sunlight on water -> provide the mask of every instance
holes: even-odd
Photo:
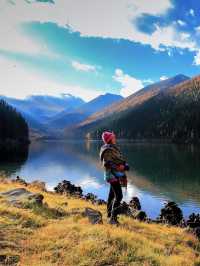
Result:
[[[123,189],[124,200],[128,201],[134,196],[138,196],[142,205],[142,209],[146,211],[149,216],[154,218],[158,215],[161,208],[166,200],[172,200],[178,203],[183,210],[185,216],[187,216],[192,212],[200,212],[200,197],[199,193],[200,187],[200,154],[199,150],[193,147],[181,147],[173,145],[149,144],[134,144],[130,142],[118,142],[121,149],[130,165],[131,169],[128,173],[128,185],[127,190]],[[3,171],[12,177],[18,175],[28,181],[32,181],[37,179],[45,181],[48,189],[52,190],[58,183],[64,179],[69,180],[73,183],[82,187],[84,193],[91,192],[95,194],[100,198],[106,199],[108,194],[109,186],[103,179],[103,170],[99,158],[99,152],[102,142],[95,141],[91,142],[77,141],[58,142],[50,141],[48,142],[36,142],[31,144],[28,158],[25,163],[9,163],[0,165],[0,171]]]

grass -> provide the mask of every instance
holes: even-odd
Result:
[[[60,218],[55,217],[45,209],[32,208],[32,206],[27,206],[23,209],[10,206],[4,198],[0,198],[0,255],[8,255],[14,259],[20,257],[20,266],[50,266],[56,265],[71,266],[75,265],[86,266],[104,266],[108,265],[125,266],[123,265],[143,266],[157,265],[166,266],[170,265],[177,266],[200,265],[200,245],[198,240],[194,236],[183,229],[164,225],[150,224],[139,222],[128,217],[122,216],[119,218],[121,225],[118,227],[107,224],[105,206],[95,206],[86,201],[42,191],[37,187],[28,186],[27,189],[33,192],[42,193],[45,201],[51,209],[62,209],[66,214],[77,213],[72,215],[66,215]],[[80,214],[87,207],[94,208],[102,212],[104,224],[100,225],[91,225],[86,217],[82,217]],[[10,182],[6,179],[0,183],[0,191],[3,191],[24,186],[19,184]]]

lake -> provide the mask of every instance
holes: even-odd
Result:
[[[123,189],[124,200],[128,201],[134,196],[138,196],[141,202],[142,207],[152,219],[157,217],[162,207],[167,200],[172,200],[178,203],[182,209],[185,217],[194,212],[200,212],[200,148],[193,146],[178,146],[170,144],[136,144],[129,141],[122,141],[118,143],[128,162],[131,168],[128,174],[128,186],[127,190]],[[0,163],[0,171],[5,173],[12,178],[18,175],[29,182],[38,179],[46,182],[47,188],[51,190],[61,181],[65,179],[83,188],[84,193],[91,192],[95,194],[100,198],[107,199],[109,186],[103,179],[103,170],[99,158],[99,152],[102,142],[98,141],[39,141],[31,143],[28,156],[26,161],[15,163]]]

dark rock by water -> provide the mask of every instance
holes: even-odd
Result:
[[[88,193],[81,198],[83,198],[87,200],[95,201],[97,198],[98,197],[94,194],[92,193]]]
[[[101,224],[103,223],[102,216],[101,212],[98,211],[91,208],[85,208],[85,210],[83,214],[85,216],[87,216],[90,222],[90,223],[95,224]]]
[[[103,199],[98,199],[98,198],[95,194],[91,193],[87,193],[86,195],[83,195],[83,191],[81,187],[73,184],[70,181],[64,180],[58,184],[54,189],[56,193],[70,195],[77,196],[85,200],[90,201],[93,203],[91,204],[99,205],[106,204],[106,201],[102,200]]]
[[[166,223],[172,225],[180,225],[181,222],[183,218],[183,214],[182,211],[175,202],[167,202],[164,207],[164,208],[161,209],[161,212],[158,218],[159,221],[163,223]]]
[[[20,259],[19,255],[7,255],[3,254],[1,255],[0,253],[0,265],[3,266],[17,266],[20,260]]]
[[[129,205],[130,207],[137,210],[141,210],[141,205],[138,197],[134,197],[130,200]]]
[[[58,184],[54,189],[56,193],[63,194],[69,194],[73,195],[82,196],[82,192],[83,192],[81,188],[82,187],[76,186],[69,181],[65,180],[64,180]]]
[[[198,214],[192,213],[189,217],[189,219],[187,221],[187,226],[189,226],[191,228],[195,228],[200,227],[200,214]]]
[[[138,220],[143,221],[147,219],[147,216],[145,212],[141,210],[141,205],[139,199],[137,197],[133,197],[128,205],[126,202],[122,202],[120,207],[119,214],[123,214],[131,217]]]

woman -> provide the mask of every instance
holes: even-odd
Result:
[[[102,139],[105,144],[101,147],[100,154],[100,158],[103,164],[105,170],[104,173],[104,177],[107,182],[110,183],[110,190],[107,203],[107,215],[109,219],[110,217],[109,224],[118,224],[117,216],[120,212],[120,204],[123,197],[122,186],[127,186],[127,178],[125,172],[129,170],[129,166],[124,159],[121,152],[119,148],[116,144],[116,137],[113,132],[105,131],[102,135]]]

